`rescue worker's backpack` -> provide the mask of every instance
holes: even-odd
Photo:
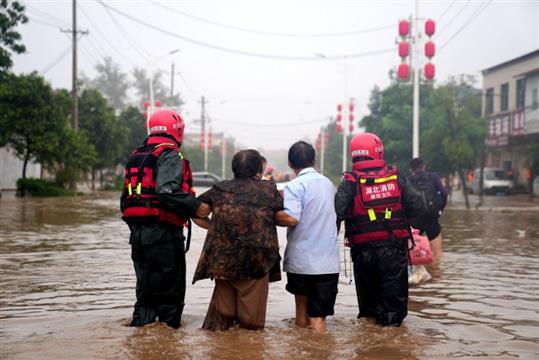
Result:
[[[410,177],[410,180],[420,195],[424,203],[426,210],[424,214],[421,218],[432,218],[439,217],[441,211],[443,206],[441,194],[437,190],[435,184],[425,171],[418,171]]]

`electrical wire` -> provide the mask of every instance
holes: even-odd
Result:
[[[70,44],[55,58],[40,71],[41,75],[45,75],[63,60],[68,53],[70,52],[71,48],[71,44]]]
[[[357,58],[371,56],[396,51],[392,46],[392,48],[370,51],[370,52],[347,54],[323,57],[313,56],[291,56],[270,54],[258,53],[236,49],[229,48],[221,46],[200,41],[174,33],[165,29],[160,28],[112,7],[101,0],[95,0],[104,7],[108,8],[112,11],[134,22],[159,32],[175,38],[201,46],[212,49],[235,54],[260,58],[283,60],[323,61],[330,60],[335,60],[349,58]]]
[[[468,0],[460,9],[437,34],[438,36],[444,32],[451,24],[463,11],[471,2],[473,0]]]
[[[314,120],[306,121],[291,123],[280,123],[274,124],[276,123],[268,124],[249,123],[245,122],[238,122],[226,120],[219,120],[219,123],[225,123],[233,125],[245,126],[262,127],[279,127],[300,126],[314,124],[319,124],[323,121],[321,120]]]
[[[442,19],[449,11],[457,1],[458,0],[453,0],[450,4],[439,17],[437,21],[439,24]]]
[[[63,23],[63,26],[68,26],[69,24],[68,22],[62,19],[48,13],[36,7],[31,6],[33,7],[28,8],[26,11],[30,13],[34,13],[38,16],[47,20],[48,21],[55,23]]]
[[[450,42],[465,28],[471,23],[476,20],[479,16],[490,4],[493,0],[488,0],[488,1],[480,5],[475,11],[459,29],[446,41],[441,45],[438,51],[438,53],[442,51],[447,45]]]
[[[302,34],[294,33],[286,33],[263,31],[245,28],[209,20],[192,15],[152,0],[147,0],[151,3],[166,10],[177,14],[186,17],[205,23],[221,27],[243,32],[254,34],[270,36],[289,37],[309,38],[332,37],[358,35],[365,34],[388,29],[395,28],[395,24],[381,26],[373,28],[367,29],[335,33]]]
[[[80,9],[84,17],[86,18],[96,31],[110,48],[114,50],[117,54],[129,63],[134,67],[138,66],[129,58],[129,57],[125,55],[117,49],[101,31],[97,25],[92,21],[90,17],[86,12],[83,7],[79,5],[79,9]]]
[[[132,38],[129,34],[117,20],[113,15],[109,9],[105,7],[105,10],[110,18],[114,24],[120,31],[120,32],[124,37],[132,48],[143,58],[147,58],[146,59],[147,62],[150,58],[152,53],[149,52],[136,42],[136,40]]]
[[[30,22],[34,22],[45,26],[57,28],[55,29],[61,29],[62,26],[57,24],[52,23],[47,21],[36,18],[33,16],[31,16],[27,15],[27,16],[30,21]]]

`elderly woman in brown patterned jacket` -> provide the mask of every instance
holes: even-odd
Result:
[[[212,330],[225,330],[237,323],[241,328],[254,329],[264,328],[269,282],[281,280],[279,246],[275,224],[290,226],[295,224],[296,220],[283,212],[283,201],[273,182],[259,180],[257,176],[262,170],[262,158],[256,150],[242,150],[235,154],[232,161],[233,179],[216,184],[211,189],[199,196],[200,200],[210,205],[212,212],[212,219],[197,220],[197,224],[208,229],[202,252],[193,279],[193,283],[199,280],[209,278],[215,281],[214,291],[202,328]]]

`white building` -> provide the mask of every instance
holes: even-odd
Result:
[[[16,190],[16,181],[22,177],[23,161],[15,156],[14,151],[8,147],[2,147],[0,150],[0,191],[7,190]],[[30,162],[27,164],[26,175],[27,178],[40,178],[41,172],[41,165],[34,162]]]

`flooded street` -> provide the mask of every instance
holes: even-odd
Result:
[[[482,356],[491,359],[537,359],[539,355],[539,204],[526,198],[487,197],[484,209],[466,211],[459,202],[450,206],[443,217],[445,254],[439,267],[430,269],[433,279],[411,290],[408,316],[400,328],[380,328],[367,319],[357,320],[357,305],[354,286],[345,275],[345,265],[343,257],[335,316],[328,318],[328,334],[320,335],[293,326],[294,299],[285,289],[285,281],[271,284],[266,329],[262,331],[231,330],[226,332],[211,333],[200,329],[214,284],[208,280],[190,284],[206,232],[195,226],[191,248],[187,257],[188,283],[182,328],[175,330],[160,324],[153,324],[144,328],[127,328],[135,298],[135,279],[131,261],[127,226],[121,221],[118,206],[119,193],[101,193],[97,197],[22,199],[5,196],[0,201],[0,359],[159,359],[170,358],[203,359],[286,359],[290,358],[339,359],[386,359],[469,358]],[[285,230],[279,229],[282,252],[285,244]]]

